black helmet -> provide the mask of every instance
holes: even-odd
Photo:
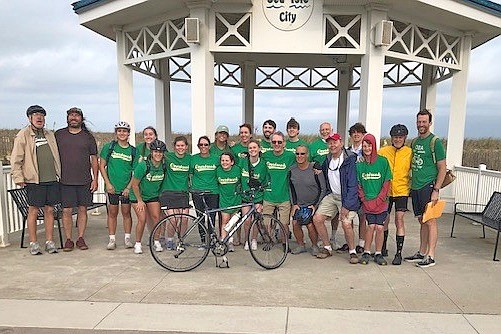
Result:
[[[408,130],[406,126],[402,124],[397,124],[393,126],[390,131],[390,136],[407,136],[408,134]]]
[[[312,222],[313,213],[313,209],[310,208],[306,206],[302,206],[298,209],[297,209],[295,213],[293,218],[296,220],[299,225],[307,225]]]
[[[150,150],[153,151],[158,151],[165,152],[167,149],[166,144],[162,141],[157,139],[150,143]]]
[[[46,112],[44,108],[38,105],[32,105],[27,109],[26,114],[28,117],[33,114],[36,113],[41,113],[45,116],[46,116]]]

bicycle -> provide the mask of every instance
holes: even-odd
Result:
[[[257,249],[249,249],[252,258],[262,267],[266,269],[276,269],[285,262],[288,252],[289,246],[285,228],[281,222],[271,215],[265,215],[257,211],[256,206],[253,202],[254,194],[258,191],[263,191],[262,186],[241,192],[250,197],[250,202],[235,206],[213,209],[209,209],[204,196],[211,193],[207,191],[191,192],[201,196],[204,206],[204,212],[198,211],[199,216],[181,213],[174,213],[166,217],[156,224],[150,235],[150,251],[154,259],[161,267],[174,272],[184,272],[194,269],[203,263],[211,251],[215,257],[216,267],[222,268],[225,264],[229,269],[229,263],[226,257],[228,250],[228,241],[244,223],[248,218],[252,218],[248,241],[250,246],[253,231],[257,231],[258,245]],[[250,207],[249,211],[240,217],[238,221],[231,229],[223,240],[219,240],[215,231],[215,226],[210,214],[227,210],[240,209],[244,207]],[[154,241],[164,237],[166,232],[174,239],[174,249],[157,252],[154,248]],[[222,258],[222,263],[218,263],[218,258]],[[209,228],[208,232],[206,223]]]

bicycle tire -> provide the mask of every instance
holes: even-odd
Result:
[[[192,270],[199,266],[207,257],[209,253],[210,239],[203,221],[189,214],[175,213],[166,217],[156,224],[150,235],[150,251],[153,258],[160,266],[170,271],[177,272],[183,272]],[[162,239],[162,237],[168,235],[167,231],[174,232],[174,250],[168,250],[165,244],[162,245],[163,251],[155,251],[155,239]],[[183,220],[186,228],[184,232],[181,225]],[[205,238],[201,237],[205,234]]]
[[[266,269],[275,269],[281,266],[287,258],[288,252],[288,239],[286,235],[286,231],[282,223],[277,219],[271,215],[264,214],[258,214],[253,220],[250,227],[250,231],[257,229],[258,238],[260,237],[262,241],[254,251],[251,246],[250,250],[251,255],[258,265]],[[252,231],[249,235],[248,243],[251,245],[252,237]]]

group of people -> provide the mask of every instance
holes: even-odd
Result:
[[[412,199],[414,213],[421,224],[419,251],[404,259],[421,267],[434,266],[438,231],[435,219],[422,222],[422,216],[428,203],[436,200],[446,172],[444,146],[430,131],[433,115],[426,109],[417,114],[418,137],[413,140],[410,147],[405,145],[409,130],[399,123],[390,129],[391,145],[378,149],[375,136],[367,133],[363,124],[357,122],[349,130],[351,146],[345,147],[342,136],[333,132],[331,124],[326,122],[319,126],[320,137],[310,144],[300,138],[300,124],[292,117],[286,124],[287,135],[278,130],[273,119],[263,122],[263,139],[254,139],[251,124],[242,124],[239,128],[239,143],[229,142],[229,128],[223,125],[217,127],[213,144],[207,135],[197,139],[198,153],[191,155],[188,150],[188,141],[183,135],[173,139],[173,152],[168,152],[165,143],[159,140],[153,126],[143,129],[144,142],[135,147],[129,143],[130,125],[122,121],[115,124],[115,139],[104,145],[98,155],[95,139],[86,128],[82,109],[72,108],[67,111],[68,126],[53,133],[44,128],[46,112],[41,106],[30,106],[27,111],[29,125],[16,135],[11,160],[13,181],[20,186],[26,186],[29,206],[28,224],[31,254],[42,254],[36,235],[36,217],[39,208],[44,208],[46,232],[45,250],[50,253],[58,252],[53,241],[53,206],[60,202],[63,208],[63,221],[66,238],[63,251],[71,251],[75,245],[72,239],[72,209],[77,207],[78,237],[75,244],[81,250],[88,249],[84,236],[87,220],[86,208],[92,203],[92,194],[97,188],[98,172],[103,177],[108,198],[108,250],[116,249],[117,216],[121,210],[125,234],[124,246],[142,254],[142,238],[147,224],[150,229],[166,214],[177,212],[188,213],[190,208],[190,195],[196,210],[204,211],[204,203],[195,190],[212,192],[204,197],[208,208],[227,208],[253,200],[259,212],[276,215],[288,233],[290,224],[298,245],[290,251],[294,254],[307,253],[302,226],[306,226],[311,243],[311,255],[321,259],[332,256],[333,252],[348,252],[350,263],[368,264],[373,259],[378,265],[386,265],[389,214],[394,206],[396,230],[396,252],[392,264],[401,265],[405,232],[404,220],[409,194]],[[229,240],[229,250],[233,251],[244,240],[244,249],[257,248],[258,241],[247,221],[242,232]],[[184,229],[182,221],[180,226],[167,227],[166,236],[154,236],[153,249],[158,252],[175,249],[176,228]],[[225,209],[219,218],[218,233],[223,239],[226,235],[225,226],[238,209]],[[241,192],[257,185],[265,186],[265,192],[249,199]],[[340,221],[347,242],[341,246],[336,245],[336,233]],[[135,244],[131,240],[132,224],[131,206],[137,217]],[[353,222],[357,216],[359,221],[359,240],[356,244]],[[331,222],[330,238],[326,224],[327,219]],[[373,238],[376,252],[371,254]]]

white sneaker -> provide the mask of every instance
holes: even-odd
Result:
[[[157,252],[162,252],[164,250],[162,246],[159,241],[155,241],[154,244],[154,250]]]
[[[251,249],[253,250],[257,250],[258,244],[256,239],[252,239],[251,244]]]
[[[126,238],[125,239],[125,248],[133,248],[134,246],[134,244],[132,243],[130,238],[128,237]]]
[[[228,247],[228,252],[234,252],[235,250],[233,242],[229,242]]]
[[[133,247],[134,247],[134,253],[137,254],[141,254],[143,253],[142,249],[142,245],[140,243],[136,243]]]
[[[246,241],[244,246],[244,250],[249,251],[249,245],[248,241]]]
[[[108,249],[106,250],[112,250],[116,249],[116,241],[114,240],[110,240],[106,248]]]

